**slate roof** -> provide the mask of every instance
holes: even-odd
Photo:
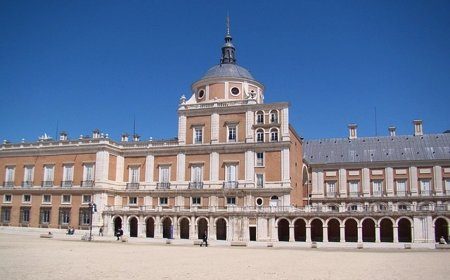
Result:
[[[219,64],[209,69],[201,79],[213,78],[217,77],[238,78],[242,78],[246,79],[255,80],[248,70],[238,65],[234,64]]]
[[[351,140],[344,138],[329,139],[309,140],[305,140],[303,144],[304,158],[309,164],[357,163],[385,162],[394,161],[411,161],[434,160],[450,160],[450,133],[442,134],[429,134],[421,136],[404,136],[364,137]]]

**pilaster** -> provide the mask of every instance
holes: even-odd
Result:
[[[442,170],[441,166],[434,166],[433,169],[433,186],[436,193],[436,195],[443,195],[443,189]]]
[[[211,182],[213,182],[217,183],[219,180],[219,154],[216,152],[212,152],[210,155],[210,178]]]
[[[146,160],[145,178],[145,182],[148,183],[153,183],[154,179],[154,171],[153,173],[154,167],[154,156],[152,155],[147,155]]]
[[[417,171],[417,167],[413,166],[412,165],[409,169],[409,183],[411,195],[418,195],[418,185],[417,187],[418,180]]]
[[[177,180],[178,182],[182,182],[185,181],[185,155],[184,153],[181,153],[177,154]]]
[[[387,167],[385,168],[386,180],[386,191],[388,196],[393,196],[394,194],[394,183],[393,168],[391,167]]]
[[[185,145],[186,143],[186,116],[181,114],[179,115],[178,124],[178,137],[179,145]]]
[[[370,170],[367,168],[363,168],[362,171],[362,188],[364,196],[370,196]]]
[[[342,196],[346,196],[347,194],[347,179],[346,169],[341,168],[340,170],[339,168],[339,194]]]
[[[211,116],[211,142],[212,144],[216,144],[219,143],[219,114],[216,112],[214,112]]]
[[[95,180],[98,181],[105,181],[108,179],[109,163],[109,153],[106,151],[98,151],[96,154],[95,175]]]
[[[245,142],[249,143],[254,142],[254,135],[252,127],[254,123],[254,112],[249,110],[247,111],[246,112],[246,129]]]

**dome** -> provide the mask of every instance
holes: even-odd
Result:
[[[219,77],[236,78],[241,78],[246,79],[255,80],[248,70],[242,67],[235,64],[219,64],[209,69],[201,79],[215,78]]]

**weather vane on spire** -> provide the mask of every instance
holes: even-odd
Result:
[[[227,27],[227,35],[230,35],[230,23],[229,14],[227,11],[227,19],[226,17],[227,23],[226,21]]]

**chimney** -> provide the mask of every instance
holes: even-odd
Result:
[[[133,140],[134,142],[138,142],[140,140],[140,136],[138,134],[134,134],[133,136]]]
[[[396,127],[394,126],[390,126],[388,127],[389,135],[392,137],[396,136]]]
[[[95,139],[100,138],[100,130],[99,129],[95,129],[93,132],[93,134],[92,138]]]
[[[123,133],[121,137],[121,141],[124,142],[128,142],[128,136],[130,136],[126,133]]]
[[[67,133],[63,131],[63,132],[60,133],[60,135],[59,140],[62,141],[67,141],[68,137]]]
[[[413,120],[414,128],[414,136],[422,136],[423,134],[422,120]]]
[[[357,124],[350,124],[348,125],[349,133],[349,137],[348,137],[350,140],[355,139],[357,139]]]

